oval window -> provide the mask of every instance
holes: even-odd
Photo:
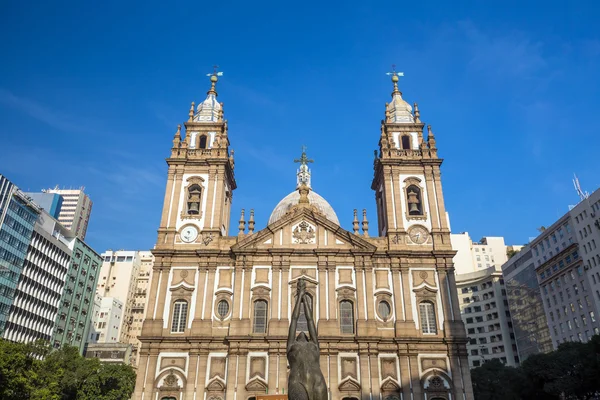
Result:
[[[378,311],[379,315],[383,320],[387,320],[389,317],[391,312],[391,308],[390,304],[386,301],[380,301],[378,305]]]
[[[218,314],[221,318],[225,318],[228,315],[230,306],[229,307],[229,303],[225,300],[221,300],[218,304],[217,309]]]

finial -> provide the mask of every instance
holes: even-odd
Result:
[[[300,198],[298,202],[298,204],[309,204],[310,202],[308,198],[308,195],[310,191],[310,189],[306,184],[302,183],[299,188]]]
[[[248,234],[252,234],[254,230],[255,223],[254,218],[254,209],[251,209],[250,212],[250,217],[248,223]]]
[[[216,88],[216,84],[219,76],[223,76],[223,72],[219,72],[216,70],[220,67],[218,65],[214,65],[213,68],[213,72],[209,74],[206,75],[210,77],[211,85],[211,87],[207,93],[207,95],[213,94],[217,96]]]
[[[421,123],[420,116],[420,112],[418,108],[418,105],[415,101],[414,106],[414,112],[415,122],[417,123]]]
[[[404,72],[396,72],[395,68],[396,66],[394,63],[392,66],[392,72],[389,72],[385,74],[392,77],[391,78],[391,79],[394,85],[394,89],[392,93],[392,97],[393,96],[397,94],[401,95],[401,93],[398,88],[398,84],[399,78],[400,76],[404,76]]]
[[[300,159],[294,159],[294,163],[300,163],[300,166],[297,172],[297,189],[304,185],[309,189],[311,188],[311,176],[310,171],[308,167],[308,163],[312,163],[315,161],[308,158],[306,154],[306,146],[302,145],[302,153]]]
[[[178,125],[177,130],[174,136],[173,143],[173,147],[179,147],[181,142],[181,125]]]
[[[366,209],[363,209],[363,219],[362,224],[363,234],[365,237],[369,237],[368,232],[368,226],[367,213]]]
[[[189,112],[189,121],[192,121],[193,119],[195,107],[195,101],[194,103],[192,100],[191,105]]]
[[[354,216],[353,221],[353,230],[354,234],[358,235],[359,233],[359,223],[357,215],[357,209],[354,209],[353,212]]]
[[[431,149],[435,149],[436,147],[436,143],[434,135],[432,131],[431,125],[429,125],[427,126],[428,132],[428,138],[429,148]]]
[[[238,236],[244,236],[245,232],[245,223],[246,225],[245,218],[245,210],[243,209],[241,209],[241,214],[239,222],[239,231]]]

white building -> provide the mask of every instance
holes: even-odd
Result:
[[[522,246],[506,246],[502,237],[485,237],[478,243],[474,243],[466,232],[459,234],[451,234],[452,247],[457,253],[453,259],[456,272],[456,280],[462,319],[465,324],[469,341],[467,348],[469,356],[469,364],[471,368],[479,366],[485,361],[495,358],[510,366],[516,366],[519,362],[502,273],[500,267],[507,259],[507,250],[512,249],[517,249]]]
[[[600,253],[597,247],[600,242],[600,218],[598,214],[600,210],[600,189],[582,201],[540,234],[531,244],[534,264],[544,303],[544,308],[550,329],[553,343],[555,347],[566,341],[587,341],[595,334],[600,334],[599,312],[600,308]]]
[[[35,224],[31,241],[28,248],[24,265],[10,310],[3,335],[7,340],[22,342],[29,342],[41,339],[50,341],[52,336],[72,253],[73,238],[69,239],[65,238],[65,229],[45,211],[41,210],[39,217]]]
[[[84,241],[88,225],[92,207],[92,202],[88,196],[83,192],[83,188],[75,190],[60,189],[56,187],[52,189],[43,190],[44,193],[55,193],[61,195],[63,200],[60,209],[58,220],[64,227],[71,231],[72,235],[79,237],[79,238]]]
[[[118,299],[123,305],[123,314],[119,328],[119,333],[116,340],[123,343],[130,343],[130,331],[132,320],[132,314],[131,314],[135,299],[136,281],[141,264],[141,257],[139,251],[109,251],[102,253],[103,263],[100,272],[96,293],[104,297],[108,297]]]
[[[123,317],[123,303],[118,299],[111,297],[103,297],[101,303],[100,310],[98,318],[95,324],[95,329],[99,334],[97,341],[97,343],[114,343],[119,342],[119,332]]]
[[[96,330],[96,325],[99,319],[99,316],[102,305],[102,301],[103,297],[96,293],[94,297],[94,304],[92,310],[92,316],[90,320],[90,326],[87,343],[97,343],[99,340],[100,332]]]
[[[134,297],[134,303],[132,309],[132,319],[131,328],[129,332],[129,342],[132,346],[132,353],[131,355],[132,365],[136,366],[138,362],[138,352],[141,344],[138,339],[141,333],[143,323],[146,311],[148,296],[148,292],[154,260],[154,257],[150,251],[139,251],[141,263],[139,271],[136,281],[136,287]]]

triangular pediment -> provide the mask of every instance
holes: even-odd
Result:
[[[245,386],[246,390],[250,392],[264,392],[268,389],[268,385],[263,380],[258,377],[255,377]]]
[[[359,382],[355,380],[352,377],[348,377],[340,383],[338,387],[340,391],[346,391],[344,392],[351,391],[360,391],[360,386]]]
[[[324,215],[309,208],[298,207],[267,227],[238,241],[232,248],[233,252],[248,250],[288,248],[301,250],[308,249],[320,249],[357,250],[371,252],[376,251],[376,246],[364,238],[347,231],[328,219]]]
[[[401,388],[400,387],[392,378],[388,377],[382,384],[381,386],[381,390],[384,391],[397,391]]]
[[[224,391],[226,388],[226,384],[220,377],[215,377],[212,381],[211,380],[205,388],[209,391]]]

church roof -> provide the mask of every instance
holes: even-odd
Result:
[[[405,101],[402,97],[402,93],[399,91],[397,83],[398,81],[398,74],[394,72],[392,76],[392,81],[394,84],[394,90],[392,94],[392,100],[387,106],[386,112],[387,118],[386,122],[397,123],[414,123],[414,118],[410,104]]]
[[[300,194],[298,190],[295,190],[282,199],[277,205],[272,212],[268,222],[269,225],[277,221],[285,215],[293,206],[298,204],[300,199]],[[311,205],[315,206],[327,219],[339,225],[340,224],[337,216],[331,205],[321,196],[317,193],[311,190],[308,194],[308,198]]]
[[[300,191],[303,187],[308,190],[308,202],[324,215],[329,220],[339,225],[339,221],[335,212],[331,206],[322,196],[311,190],[311,172],[307,164],[314,162],[306,156],[306,147],[303,146],[301,158],[293,161],[301,164],[297,172],[297,189],[289,194],[280,201],[273,211],[268,222],[269,225],[277,221],[282,217],[294,206],[300,203],[301,196]]]
[[[211,87],[207,94],[206,99],[197,106],[197,109],[193,119],[196,122],[215,122],[220,121],[221,117],[221,104],[217,100],[216,83],[218,79],[216,71],[215,73],[211,75]]]

